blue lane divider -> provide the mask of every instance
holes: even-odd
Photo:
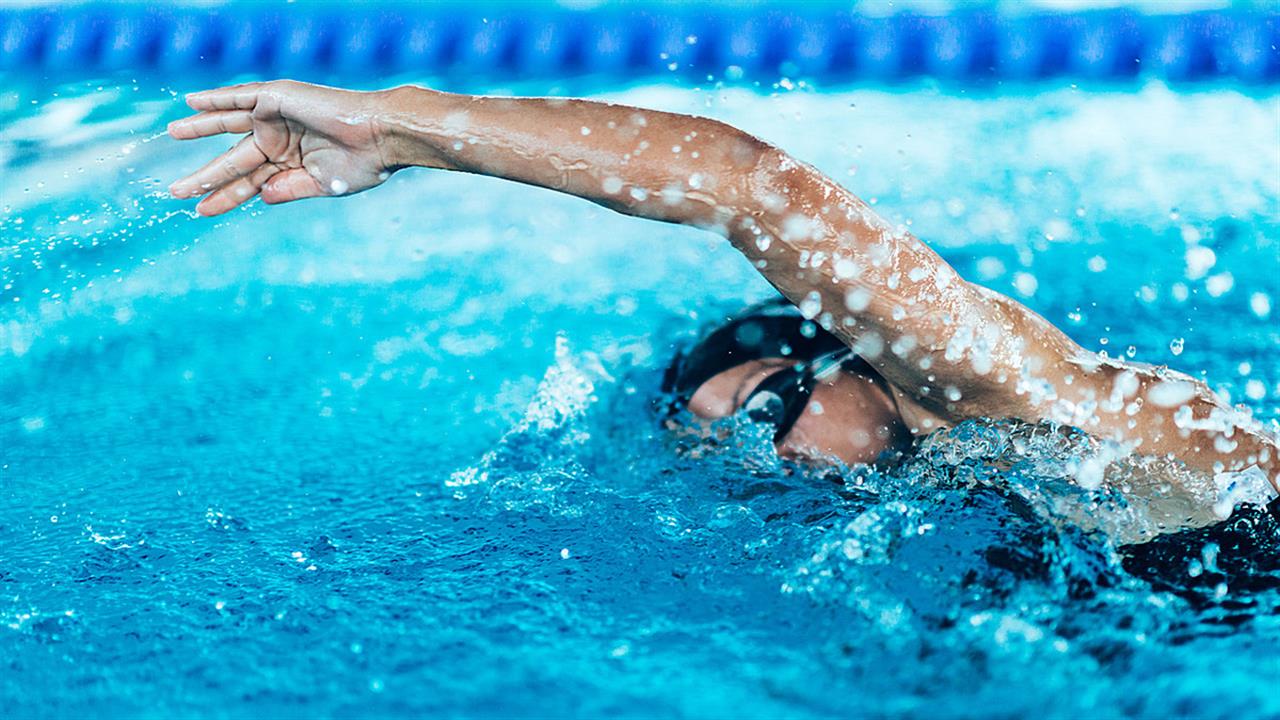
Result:
[[[783,74],[829,81],[891,80],[926,75],[962,82],[1027,81],[1060,76],[1113,81],[1151,75],[1174,81],[1225,79],[1266,85],[1280,81],[1280,13],[1249,9],[1150,16],[1126,10],[1005,15],[986,10],[931,17],[906,12],[886,17],[867,17],[831,8],[775,7],[694,9],[657,5],[587,10],[418,5],[227,6],[211,8],[91,4],[52,8],[0,8],[0,70],[90,74],[116,70],[197,70],[308,75],[349,72],[417,72],[526,78],[600,74],[619,77],[679,74],[687,77],[771,80]]]

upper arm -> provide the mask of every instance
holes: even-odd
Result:
[[[735,178],[727,228],[730,239],[777,289],[799,306],[805,315],[840,337],[901,392],[925,410],[951,422],[970,417],[1011,417],[1033,422],[1047,420],[1079,427],[1101,438],[1119,440],[1147,453],[1175,454],[1193,466],[1210,472],[1258,464],[1280,488],[1279,458],[1275,442],[1246,422],[1238,422],[1204,386],[1184,376],[1117,362],[1085,350],[1054,325],[1014,299],[962,279],[948,263],[903,227],[892,227],[855,196],[813,168],[795,161],[777,148],[762,144],[753,166]],[[1177,407],[1169,406],[1170,382],[1195,384],[1194,399]]]
[[[775,149],[763,156],[748,179],[744,195],[753,201],[731,228],[731,239],[755,263],[767,279],[814,320],[843,339],[891,382],[930,410],[945,416],[1026,416],[1034,413],[1025,385],[1025,374],[1048,369],[1079,348],[1057,329],[1015,301],[963,280],[948,263],[903,228],[890,226],[857,197],[817,171]]]

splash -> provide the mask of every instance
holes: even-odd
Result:
[[[509,507],[554,500],[555,493],[582,473],[573,455],[591,438],[580,421],[596,400],[597,383],[613,380],[593,353],[574,356],[567,337],[559,336],[556,340],[554,364],[547,369],[520,421],[500,439],[495,448],[487,452],[476,465],[454,471],[445,483],[459,500],[467,498],[469,489],[480,487],[490,496],[497,494],[509,499]],[[539,464],[530,467],[530,458],[543,458]]]

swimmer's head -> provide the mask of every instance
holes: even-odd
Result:
[[[677,411],[687,408],[696,422],[710,421],[745,411],[750,419],[772,425],[778,454],[793,459],[835,458],[849,464],[870,462],[909,443],[910,438],[882,378],[838,338],[803,318],[791,304],[780,298],[747,309],[713,331],[675,359],[664,377],[663,390],[671,400],[671,424]]]

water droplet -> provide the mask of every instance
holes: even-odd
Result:
[[[869,305],[872,297],[870,292],[863,288],[856,288],[845,294],[845,304],[848,309],[854,312],[859,312],[866,309]]]
[[[800,312],[806,320],[811,320],[821,312],[822,304],[821,297],[817,291],[810,291],[799,305]]]
[[[1255,292],[1250,297],[1250,308],[1255,315],[1260,318],[1265,318],[1270,315],[1272,308],[1271,298],[1266,294],[1262,292]]]
[[[1035,294],[1038,288],[1038,281],[1035,276],[1025,272],[1017,272],[1014,276],[1014,287],[1019,293],[1025,297],[1029,297]]]

